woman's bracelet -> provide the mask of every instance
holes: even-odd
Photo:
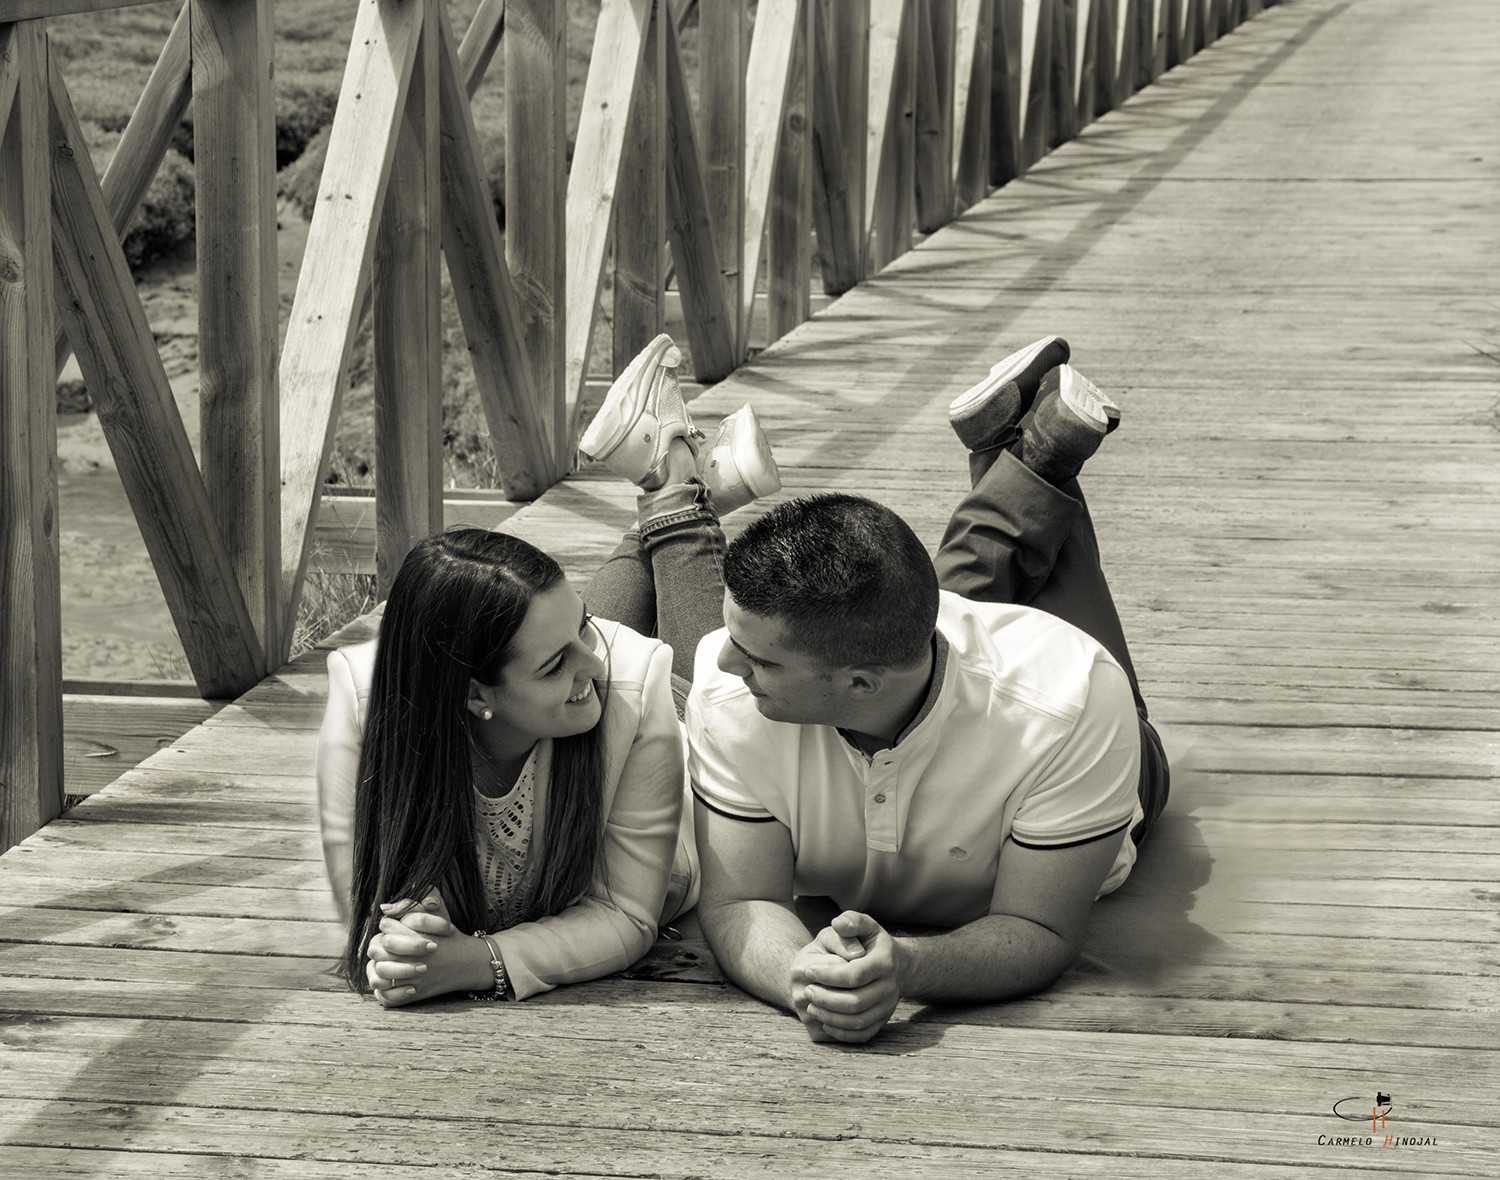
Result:
[[[492,969],[494,973],[494,985],[490,991],[470,993],[473,999],[500,1000],[508,999],[509,980],[507,972],[498,948],[489,934],[483,931],[476,931],[474,936],[483,940],[489,949]]]

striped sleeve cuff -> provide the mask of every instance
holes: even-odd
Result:
[[[1049,851],[1066,849],[1082,846],[1121,834],[1130,826],[1130,820],[1128,819],[1117,826],[1105,832],[1068,841],[1052,843],[1040,843],[1020,838],[1012,831],[1010,838],[1017,846],[1034,850]]]
[[[709,799],[694,787],[693,791],[695,798],[710,810],[719,815],[742,822],[776,822],[776,817],[760,808],[756,812],[747,814],[740,811],[730,809],[721,803]]]

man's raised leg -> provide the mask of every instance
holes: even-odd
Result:
[[[1140,718],[1142,763],[1139,789],[1145,817],[1131,835],[1139,846],[1167,801],[1169,770],[1160,739],[1150,724],[1117,611],[1102,568],[1096,534],[1077,479],[1079,469],[1118,422],[1118,409],[1074,370],[1064,365],[1049,370],[1016,400],[1030,420],[999,416],[989,424],[999,433],[988,437],[954,427],[969,446],[972,488],[955,509],[935,561],[940,587],[972,600],[1030,605],[1074,624],[1101,644],[1119,663],[1129,678]]]

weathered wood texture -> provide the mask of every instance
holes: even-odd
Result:
[[[382,476],[377,485],[377,586],[385,598],[408,551],[417,541],[442,528],[442,471],[441,341],[442,333],[439,101],[440,62],[444,59],[437,7],[427,5],[376,239],[373,270],[376,465]]]
[[[238,0],[194,0],[185,8],[191,24],[191,79],[195,136],[196,254],[198,264],[201,444],[201,466],[212,512],[260,641],[267,673],[282,661],[281,555],[276,204],[272,15],[269,5]]]
[[[666,239],[665,159],[667,92],[663,77],[666,26],[672,22],[662,3],[655,4],[643,44],[638,77],[631,102],[620,165],[613,237],[613,300],[611,373],[619,373],[662,330],[664,319],[663,297],[665,284],[663,243]]]
[[[567,193],[566,127],[567,77],[565,39],[567,16],[565,0],[526,0],[509,4],[504,8],[506,87],[506,208],[509,224],[526,227],[524,232],[505,235],[506,261],[515,286],[535,388],[536,416],[543,426],[549,452],[545,468],[549,473],[564,473],[572,462],[564,393],[566,294],[565,212]],[[476,37],[487,7],[482,6],[464,39],[465,47]]]
[[[1415,6],[1402,0],[1307,0],[1271,8],[1141,94],[693,403],[701,419],[753,401],[777,448],[789,495],[824,487],[865,491],[897,507],[933,545],[965,477],[944,409],[1001,354],[1052,330],[1068,334],[1078,366],[1118,397],[1125,422],[1084,472],[1092,510],[1139,672],[1175,759],[1174,799],[1130,881],[1098,906],[1082,963],[1046,994],[1011,1005],[949,1009],[905,1004],[879,1041],[859,1051],[810,1045],[795,1024],[720,984],[691,926],[624,977],[499,1007],[456,1000],[396,1013],[345,996],[325,972],[339,941],[323,886],[309,771],[324,682],[318,655],[303,659],[0,859],[1,1169],[21,1175],[329,1176],[374,1157],[415,1175],[1013,1175],[1288,1180],[1326,1172],[1465,1177],[1494,1174],[1496,911],[1497,476],[1495,318],[1485,298],[1500,219],[1500,152],[1493,151],[1500,16],[1486,0]],[[631,489],[590,470],[518,512],[505,526],[548,545],[582,581],[634,515]],[[1370,1129],[1334,1116],[1334,1102],[1391,1094],[1392,1116],[1370,1146],[1320,1143]],[[1436,1141],[1386,1148],[1384,1135]]]
[[[55,386],[47,352],[53,335],[52,245],[48,182],[48,105],[45,36],[41,24],[31,22],[0,27],[0,851],[11,846],[60,813],[63,803],[61,672],[60,566],[57,504]]]
[[[291,630],[307,564],[321,482],[331,452],[341,399],[347,382],[347,362],[368,286],[377,235],[422,27],[422,6],[391,0],[361,0],[338,104],[347,116],[334,122],[280,365],[282,397],[282,595],[287,608],[286,629]]]

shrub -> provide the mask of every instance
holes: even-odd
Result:
[[[280,171],[278,178],[278,193],[310,220],[316,204],[317,191],[326,157],[331,125],[322,128],[309,139],[299,157]]]
[[[337,91],[326,86],[297,81],[278,83],[276,98],[276,166],[279,171],[301,157],[312,139],[332,123],[337,104]]]
[[[195,182],[193,166],[174,149],[169,149],[157,174],[148,189],[132,226],[123,243],[126,259],[133,270],[158,257],[172,253],[184,242],[192,240],[195,228]],[[118,132],[105,131],[94,124],[84,124],[92,161],[101,175],[114,153],[120,138]]]

